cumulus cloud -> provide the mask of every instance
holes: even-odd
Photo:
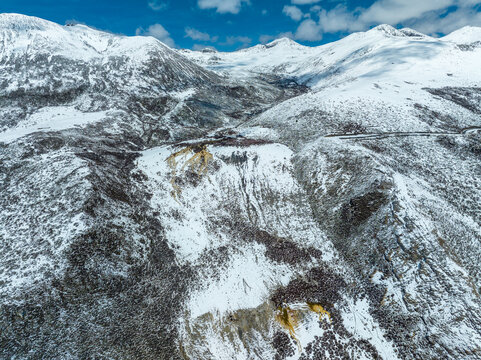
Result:
[[[361,23],[354,13],[348,11],[345,6],[340,5],[329,11],[322,9],[318,10],[319,26],[319,30],[323,32],[329,33],[333,33],[341,31],[359,31],[364,29],[365,25]]]
[[[321,27],[318,23],[311,19],[305,19],[299,26],[295,34],[295,38],[299,40],[312,41],[317,41],[321,40],[323,36]]]
[[[185,31],[185,36],[194,40],[208,42],[217,42],[218,38],[218,36],[211,36],[207,33],[205,33],[193,28],[186,28]]]
[[[216,12],[221,13],[230,13],[235,14],[239,13],[243,3],[249,3],[249,0],[198,0],[198,4],[199,8],[204,9],[216,9]]]
[[[230,46],[234,45],[239,44],[238,48],[243,48],[247,47],[252,43],[252,39],[246,36],[227,36],[225,42],[220,44],[221,45],[226,45]]]
[[[341,4],[329,10],[324,9],[318,5],[312,6],[310,10],[310,18],[302,22],[296,32],[296,38],[300,40],[315,41],[322,38],[322,33],[350,32],[367,30],[374,25],[386,23],[394,26],[398,25],[407,26],[428,34],[448,33],[458,28],[468,25],[480,26],[481,22],[480,4],[481,0],[377,0],[369,8],[357,8],[350,11],[345,5]],[[307,0],[292,0],[296,1],[309,1]],[[310,19],[317,19],[316,22]]]
[[[459,29],[467,25],[474,26],[481,26],[481,12],[475,10],[471,8],[460,8],[453,12],[452,12],[441,18],[438,17],[437,14],[431,14],[425,19],[417,19],[406,24],[406,25],[426,34],[447,34]]]
[[[160,11],[166,9],[168,5],[166,2],[159,0],[152,0],[148,2],[148,5],[152,10],[156,11]]]
[[[153,24],[147,28],[147,30],[142,29],[144,28],[138,28],[136,31],[136,35],[141,36],[152,36],[156,38],[165,44],[171,47],[175,47],[175,43],[174,41],[170,36],[169,32],[160,24]]]
[[[361,23],[372,24],[384,23],[395,24],[412,18],[419,17],[428,12],[440,10],[455,5],[459,1],[447,0],[379,0],[370,7],[361,13],[359,20]]]
[[[303,12],[298,8],[299,7],[286,5],[283,9],[283,13],[295,21],[300,21],[303,17],[304,16]]]

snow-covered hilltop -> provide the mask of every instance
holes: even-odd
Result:
[[[0,38],[3,44],[2,49],[2,56],[37,56],[42,53],[53,57],[57,55],[86,61],[93,58],[102,58],[125,55],[133,57],[132,51],[138,52],[139,62],[148,50],[162,49],[168,54],[173,53],[170,48],[152,37],[129,37],[116,35],[96,30],[80,24],[63,26],[38,18],[17,14],[0,14]]]
[[[440,40],[445,41],[453,42],[457,44],[467,45],[472,44],[479,44],[481,41],[481,28],[478,27],[467,26],[463,28],[453,32]]]
[[[284,38],[231,53],[171,49],[154,38],[117,36],[80,25],[64,26],[18,14],[0,14],[0,330],[0,358],[213,359],[481,359],[481,272],[479,267],[481,231],[481,71],[481,28],[466,27],[438,40],[415,31],[383,25],[313,49]]]
[[[117,92],[127,91],[140,93],[149,87],[148,92],[156,92],[160,95],[173,89],[187,88],[195,83],[214,81],[205,71],[193,64],[159,41],[151,37],[131,37],[119,36],[95,30],[83,25],[61,26],[41,19],[14,14],[0,14],[0,60],[2,64],[1,75],[3,82],[0,89],[3,94],[15,91],[33,91],[37,89],[55,86],[70,90],[84,88],[96,88],[96,92]]]

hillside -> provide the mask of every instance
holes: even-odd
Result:
[[[481,71],[480,28],[464,28],[438,40],[411,30],[383,25],[313,49],[285,39],[230,53],[175,50],[150,37],[127,37],[101,32],[82,25],[62,26],[44,20],[16,14],[0,14],[0,234],[0,329],[0,358],[129,359],[480,359],[481,223]]]

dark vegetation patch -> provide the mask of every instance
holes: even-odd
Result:
[[[261,81],[271,85],[275,87],[286,91],[290,91],[289,94],[293,96],[308,92],[310,89],[309,87],[301,83],[295,78],[289,78],[278,76],[274,74],[259,74],[257,78]]]
[[[478,139],[473,138],[468,140],[467,148],[469,152],[479,157],[481,157],[481,136],[478,136]]]
[[[277,360],[284,360],[289,357],[294,356],[296,349],[293,342],[289,336],[283,332],[277,331],[274,335],[272,342],[272,345],[276,352],[274,359]]]
[[[266,231],[257,228],[250,224],[235,219],[233,220],[225,218],[219,221],[221,226],[225,227],[232,233],[235,238],[241,239],[242,242],[255,242],[265,246],[265,256],[271,260],[280,263],[285,263],[293,266],[298,265],[308,264],[315,260],[320,261],[322,256],[322,252],[312,247],[303,247],[288,239],[273,235]]]
[[[242,152],[236,151],[237,152],[232,152],[230,156],[226,157],[222,157],[224,158],[222,160],[228,164],[241,165],[247,163],[248,160],[248,156],[246,151]],[[253,160],[255,161],[257,156],[256,154]]]
[[[85,293],[106,292],[112,296],[123,290],[122,289],[123,280],[124,276],[113,276],[108,272],[115,269],[115,264],[120,261],[125,261],[126,265],[130,266],[134,265],[134,260],[128,257],[122,260],[124,249],[129,247],[125,243],[126,239],[124,234],[120,228],[109,227],[102,229],[95,229],[90,231],[76,239],[66,252],[66,257],[69,264],[62,286],[65,286],[81,293]],[[60,281],[56,282],[60,285]]]
[[[477,157],[481,156],[481,136],[479,133],[475,135],[466,136],[463,142],[456,141],[456,138],[448,136],[441,136],[436,139],[437,143],[446,149],[455,152],[459,153],[459,157],[471,154]]]
[[[435,89],[427,88],[424,89],[433,95],[438,96],[444,99],[452,102],[471,111],[476,114],[481,114],[481,89],[474,87],[470,88],[466,87],[446,87],[444,88]]]
[[[443,147],[450,150],[455,150],[457,146],[456,141],[453,137],[447,136],[440,136],[436,138],[436,142],[442,146]]]
[[[384,330],[386,339],[394,342],[397,346],[398,353],[402,355],[401,358],[413,358],[413,342],[412,337],[418,327],[420,320],[418,314],[407,314],[401,311],[397,311],[392,306],[388,306],[385,302],[386,288],[380,284],[375,284],[369,279],[364,279],[361,283],[363,291],[369,298],[369,312]],[[389,273],[388,269],[383,269],[383,272]]]
[[[225,271],[228,271],[229,261],[231,257],[229,249],[227,246],[221,246],[214,249],[204,250],[202,256],[204,259],[208,259],[209,267],[208,274],[204,273],[205,269],[203,264],[199,264],[191,270],[195,274],[196,278],[202,281],[206,277],[208,277],[214,281],[220,281]],[[216,271],[209,271],[213,269]]]
[[[22,88],[18,88],[17,90],[9,92],[4,95],[0,96],[0,106],[12,106],[12,104],[17,104],[20,106],[28,104],[29,108],[33,106],[37,108],[48,106],[56,106],[70,103],[88,90],[85,85],[81,85],[81,86],[60,91],[57,89],[53,90],[49,87],[40,88],[36,88],[32,90]]]
[[[366,127],[365,127],[361,124],[350,121],[344,124],[343,125],[340,130],[341,133],[346,134],[354,135],[366,133],[367,131]]]
[[[478,48],[481,47],[481,41],[479,41],[469,44],[460,44],[456,46],[462,51],[473,51]]]
[[[431,126],[436,126],[448,131],[458,131],[460,130],[456,123],[457,123],[455,119],[449,115],[443,114],[437,111],[430,109],[426,106],[415,102],[414,107],[418,112],[418,118],[422,121],[426,123]]]
[[[174,107],[179,102],[169,97],[163,96],[151,98],[132,96],[127,103],[127,109],[128,113],[134,115],[140,123],[141,131],[142,131],[141,136],[144,142],[148,146],[154,146],[170,139],[170,133],[161,119],[166,113]]]
[[[251,236],[257,242],[265,245],[266,249],[265,255],[270,259],[282,263],[282,262],[293,265],[310,262],[313,258],[320,259],[322,255],[321,251],[311,247],[305,248],[300,247],[295,243],[287,239],[274,236],[263,230],[255,230],[252,232],[247,232],[246,235]]]
[[[355,353],[358,357],[360,353],[364,353],[369,358],[375,360],[383,360],[383,359],[374,347],[367,340],[361,339],[355,339],[352,334],[347,331],[339,321],[343,320],[339,318],[335,318],[336,322],[332,328],[321,323],[320,326],[324,328],[324,333],[320,336],[315,336],[315,340],[307,345],[299,360],[356,360]]]
[[[47,133],[39,139],[35,139],[29,142],[29,145],[25,147],[25,151],[22,155],[22,160],[33,156],[40,155],[47,153],[51,151],[55,151],[60,149],[66,145],[65,139],[61,136],[55,135],[51,135]]]
[[[334,304],[340,300],[341,296],[341,290],[346,287],[345,281],[338,275],[322,267],[315,267],[308,272],[304,277],[292,280],[287,286],[276,290],[270,298],[276,308],[286,304],[299,302],[321,304],[327,311],[332,312],[334,309]]]
[[[255,145],[261,145],[270,144],[273,142],[268,140],[260,139],[251,139],[245,138],[239,135],[235,135],[237,136],[223,137],[207,140],[203,140],[196,142],[184,142],[171,144],[177,147],[183,147],[200,148],[207,145],[214,146],[228,146],[243,147],[247,147]]]
[[[381,142],[376,142],[368,141],[362,143],[362,146],[378,154],[383,153],[386,151],[386,145]]]
[[[384,192],[378,191],[373,191],[366,194],[351,199],[346,203],[342,205],[340,216],[343,225],[340,229],[348,234],[351,227],[357,227],[369,219],[380,207],[388,202],[388,197]]]

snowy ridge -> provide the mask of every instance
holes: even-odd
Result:
[[[231,53],[206,54],[199,52],[184,51],[183,54],[209,69],[222,72],[226,71],[243,76],[247,74],[270,73],[282,74],[303,83],[316,87],[326,86],[326,80],[329,86],[334,85],[333,81],[351,81],[361,76],[370,77],[378,72],[390,78],[399,74],[408,82],[417,79],[424,84],[431,79],[419,79],[419,75],[426,77],[431,73],[433,80],[438,80],[439,71],[446,73],[460,73],[459,83],[465,84],[465,81],[476,82],[471,80],[476,68],[477,54],[466,54],[453,43],[471,43],[477,41],[480,28],[471,27],[463,29],[441,39],[432,38],[408,28],[398,30],[389,25],[380,25],[366,32],[354,33],[336,42],[312,48],[302,46],[289,39],[279,39],[267,45],[261,45]],[[460,62],[466,62],[467,67],[460,67]]]
[[[440,39],[446,41],[453,42],[457,44],[470,44],[478,42],[481,42],[481,27],[476,27],[468,26],[461,29],[457,30],[446,36]]]
[[[0,72],[5,80],[0,86],[0,93],[11,93],[17,91],[33,91],[53,87],[53,82],[67,91],[89,87],[96,89],[97,94],[101,91],[128,91],[165,93],[167,88],[174,91],[185,87],[199,79],[206,81],[216,79],[213,75],[195,65],[153,37],[129,37],[112,34],[96,30],[83,25],[63,26],[40,19],[16,14],[0,14],[0,41],[3,45],[0,50]],[[13,68],[17,72],[17,76],[13,76]]]
[[[70,58],[87,61],[93,58],[126,55],[131,55],[132,50],[161,48],[168,49],[168,47],[152,37],[128,37],[111,34],[93,29],[83,25],[63,26],[41,19],[18,14],[0,14],[0,40],[3,44],[2,49],[2,57],[9,56],[48,54],[49,56],[60,55]]]

